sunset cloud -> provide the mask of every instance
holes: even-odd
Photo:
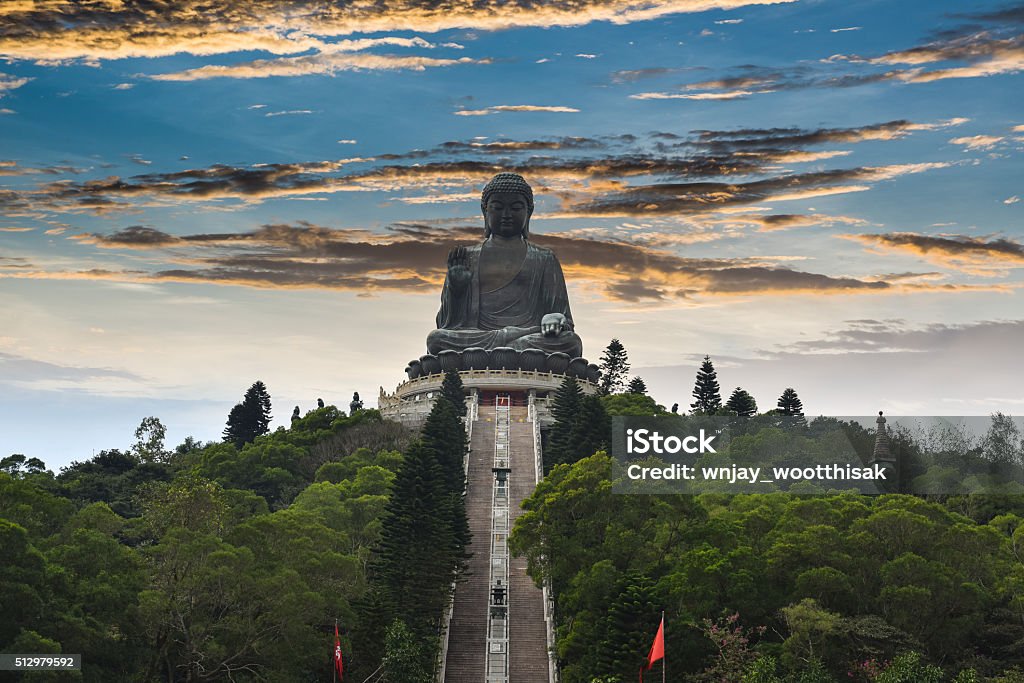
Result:
[[[80,3],[67,0],[0,9],[0,54],[14,59],[45,60],[105,60],[138,57],[160,57],[184,53],[202,56],[257,51],[278,55],[294,55],[311,50],[324,52],[335,49],[331,39],[348,35],[403,31],[432,33],[449,29],[494,30],[522,27],[579,26],[595,22],[624,24],[676,14],[781,2],[787,0],[587,0],[583,2],[507,3],[490,0],[483,2],[426,3],[398,0],[366,4],[344,4],[323,0],[304,3],[300,13],[289,0],[254,0],[243,5],[228,1],[172,0],[158,4]],[[377,44],[398,45],[399,38],[370,39]],[[376,46],[365,44],[357,49]]]
[[[494,114],[504,112],[540,112],[563,113],[579,113],[580,109],[564,106],[524,105],[497,105],[481,109],[470,110],[468,109],[458,110],[452,113],[461,116],[481,116]]]
[[[119,280],[131,282],[194,282],[262,288],[338,289],[365,292],[434,290],[443,282],[445,257],[452,246],[479,241],[482,232],[476,227],[441,228],[420,224],[396,224],[382,234],[359,229],[333,229],[308,223],[266,225],[252,232],[174,236],[146,226],[133,226],[108,234],[85,234],[72,236],[79,244],[111,249],[147,250],[146,264],[157,262],[155,254],[163,254],[167,265],[120,271],[105,269],[51,272],[21,268],[2,277]],[[673,240],[648,239],[643,235],[600,236],[596,233],[549,233],[530,236],[538,244],[555,250],[569,279],[614,301],[667,301],[724,296],[762,296],[804,294],[872,294],[901,292],[973,290],[977,287],[936,284],[896,274],[890,281],[878,276],[836,276],[798,270],[785,265],[786,257],[692,258],[675,253]]]
[[[240,166],[222,164],[170,172],[47,182],[35,188],[0,192],[0,207],[12,216],[89,212],[102,215],[184,203],[209,205],[211,209],[250,205],[273,199],[314,199],[335,193],[386,192],[391,200],[413,204],[444,202],[473,193],[497,171],[515,171],[531,179],[540,191],[562,202],[557,216],[625,216],[679,212],[690,213],[752,204],[768,199],[789,200],[865,191],[874,183],[949,166],[944,162],[836,169],[801,175],[778,165],[827,161],[848,155],[850,150],[819,150],[824,145],[896,140],[918,131],[940,130],[966,122],[966,118],[920,124],[903,120],[846,128],[741,128],[733,130],[699,130],[684,134],[656,132],[646,136],[568,136],[543,139],[453,140],[425,149],[366,157],[290,163],[265,163]],[[0,167],[0,174],[23,175],[30,170],[10,161]],[[72,172],[71,168],[34,169],[40,173]]]
[[[219,78],[238,78],[242,79],[315,75],[328,75],[345,71],[394,71],[401,70],[422,71],[428,68],[444,67],[462,64],[474,64],[489,63],[489,60],[476,60],[469,58],[450,59],[416,56],[361,54],[317,54],[306,56],[256,60],[231,66],[211,65],[176,72],[151,75],[152,80],[165,81],[192,81]]]
[[[927,261],[970,273],[984,275],[1001,275],[1006,269],[1024,267],[1024,244],[1005,238],[990,239],[960,235],[945,235],[935,236],[904,232],[900,233],[848,235],[842,236],[863,243],[882,251],[903,252],[923,258]]]

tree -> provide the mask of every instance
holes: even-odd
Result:
[[[386,634],[382,664],[383,676],[381,680],[387,683],[431,683],[434,679],[432,662],[430,658],[430,647],[422,639],[416,638],[403,621],[395,620],[388,629]]]
[[[721,408],[721,401],[720,390],[715,370],[709,356],[706,355],[696,377],[695,385],[692,395],[696,401],[690,405],[694,413],[707,414],[713,414]]]
[[[605,409],[600,397],[596,395],[583,396],[578,413],[575,417],[569,440],[570,448],[564,452],[567,459],[560,462],[572,463],[591,456],[601,450],[608,450],[611,440],[611,420]]]
[[[997,412],[991,415],[991,425],[982,442],[984,456],[989,460],[996,463],[1006,463],[1021,464],[1024,459],[1024,441],[1018,428],[1012,417],[1005,415],[1001,412]]]
[[[757,407],[755,399],[744,389],[737,387],[731,395],[724,407],[740,417],[751,417],[757,413]]]
[[[778,401],[777,406],[779,414],[789,417],[802,417],[804,413],[802,404],[796,392],[793,388],[786,388]]]
[[[253,442],[256,437],[268,433],[271,419],[271,398],[263,382],[258,380],[247,390],[242,403],[237,404],[230,412],[224,432],[224,440],[234,443],[240,449],[244,444]]]
[[[466,417],[465,389],[458,371],[453,369],[446,371],[441,388],[441,396],[447,399],[452,405],[459,417]]]
[[[647,388],[643,379],[636,375],[630,382],[627,389],[627,393],[640,394],[647,394]]]
[[[622,388],[630,367],[627,353],[620,340],[613,338],[603,353],[600,364],[601,376],[599,388],[602,395],[607,395],[618,392]]]
[[[568,461],[566,453],[571,447],[571,432],[583,398],[583,393],[576,378],[567,375],[556,392],[552,408],[554,423],[549,433],[546,445],[543,450],[543,455],[545,471],[550,470],[555,464]]]
[[[132,452],[143,462],[164,461],[168,455],[164,447],[164,441],[166,434],[166,428],[156,416],[144,417],[135,432],[136,443],[132,446]]]

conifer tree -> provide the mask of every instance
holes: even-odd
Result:
[[[694,414],[713,414],[721,408],[721,401],[720,390],[715,370],[709,356],[706,355],[696,377],[695,385],[692,395],[696,401],[690,405]]]
[[[740,417],[751,417],[757,413],[757,407],[755,399],[744,389],[737,387],[733,392],[725,405],[725,408]]]
[[[601,377],[599,387],[602,395],[607,395],[621,391],[630,367],[627,353],[620,340],[613,338],[603,353],[600,361]]]
[[[422,429],[421,438],[423,446],[430,450],[441,467],[445,480],[446,494],[449,498],[452,528],[455,534],[456,550],[461,562],[463,558],[463,551],[470,541],[470,534],[465,505],[465,458],[467,447],[464,426],[451,404],[444,396],[440,396],[434,405]]]
[[[779,414],[789,417],[803,417],[803,408],[802,403],[796,392],[793,388],[786,388],[778,400],[777,407]]]
[[[574,463],[584,458],[592,456],[596,451],[609,449],[611,438],[611,421],[600,398],[595,395],[589,395],[582,398],[579,411],[574,420],[570,433],[569,448],[564,451],[564,459],[559,462]]]
[[[647,388],[643,379],[636,375],[630,382],[627,389],[627,393],[640,394],[647,395]]]
[[[779,426],[801,428],[806,427],[806,421],[803,416],[803,406],[795,390],[791,388],[786,388],[778,400],[776,412],[783,417]]]
[[[630,571],[620,581],[619,593],[608,607],[603,626],[604,633],[596,659],[599,673],[618,675],[618,680],[632,680],[644,660],[650,645],[652,634],[656,632],[660,618],[659,605],[652,580],[636,571]]]
[[[568,452],[571,447],[571,439],[574,423],[579,411],[583,396],[583,392],[575,377],[566,376],[555,395],[552,410],[554,421],[543,455],[545,472],[549,471],[557,463],[569,461],[570,456]]]
[[[449,400],[459,417],[466,417],[466,406],[464,385],[457,370],[448,370],[445,374],[441,387],[441,395]]]
[[[233,442],[239,449],[245,444],[254,441],[256,437],[268,433],[271,420],[271,399],[266,387],[262,381],[257,380],[246,392],[242,402],[233,407],[229,414],[226,427],[223,433],[225,441]]]
[[[447,493],[444,473],[432,450],[415,441],[406,451],[402,464],[396,475],[383,522],[375,582],[383,594],[389,617],[402,619],[416,636],[426,638],[436,631],[437,623],[446,604],[457,566],[457,542],[452,526],[451,498]]]

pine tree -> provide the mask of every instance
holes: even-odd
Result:
[[[564,451],[564,458],[561,462],[570,464],[591,456],[599,450],[608,450],[611,439],[611,421],[600,398],[595,395],[583,396],[578,413],[575,417],[570,433],[570,447]]]
[[[375,582],[388,609],[389,617],[403,619],[417,637],[425,638],[436,632],[437,622],[447,601],[458,562],[457,542],[452,526],[452,513],[443,471],[432,450],[415,441],[405,452],[403,462],[396,475],[383,522]]]
[[[570,455],[572,430],[583,399],[583,392],[575,377],[566,376],[555,395],[552,410],[554,421],[543,454],[545,472],[549,471],[556,464],[569,461]]]
[[[757,413],[757,407],[755,399],[744,389],[737,387],[731,395],[725,406],[725,408],[740,417],[751,417]]]
[[[620,391],[630,368],[626,351],[620,340],[613,338],[603,353],[600,364],[601,376],[599,388],[602,395],[608,395]]]
[[[636,375],[630,382],[627,389],[627,393],[640,394],[647,395],[647,388],[643,379]]]
[[[460,559],[463,551],[470,541],[470,534],[465,505],[465,458],[467,447],[464,426],[450,402],[441,396],[435,403],[422,429],[421,438],[423,446],[431,451],[441,468],[445,479],[445,490],[450,502],[451,522]]]
[[[648,577],[638,572],[630,571],[620,580],[619,593],[608,606],[603,625],[604,633],[596,656],[597,672],[616,675],[618,680],[632,680],[644,660],[650,645],[652,634],[656,632],[660,620],[659,605],[654,584]]]
[[[231,442],[240,448],[245,444],[254,441],[256,437],[268,433],[271,420],[271,398],[263,382],[258,380],[247,390],[241,403],[235,405],[230,412],[224,432],[224,440]]]
[[[459,417],[465,417],[467,413],[464,386],[458,371],[454,370],[448,370],[445,374],[444,379],[442,383],[440,392],[442,396],[449,400]]]
[[[696,377],[695,385],[692,395],[696,400],[691,405],[694,414],[713,414],[719,410],[722,405],[719,386],[714,368],[709,356],[706,355]]]
[[[793,388],[786,388],[778,400],[777,407],[779,414],[789,417],[803,417],[803,406],[796,392]]]

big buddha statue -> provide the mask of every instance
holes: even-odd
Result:
[[[554,253],[529,241],[529,221],[534,209],[533,191],[521,175],[500,172],[483,188],[481,203],[485,226],[483,242],[475,245],[455,247],[448,255],[446,276],[441,295],[441,306],[436,318],[437,328],[427,336],[427,349],[431,355],[450,350],[461,352],[471,348],[491,349],[506,347],[519,351],[536,349],[548,354],[562,352],[573,358],[582,357],[582,341],[575,333],[562,269]]]

